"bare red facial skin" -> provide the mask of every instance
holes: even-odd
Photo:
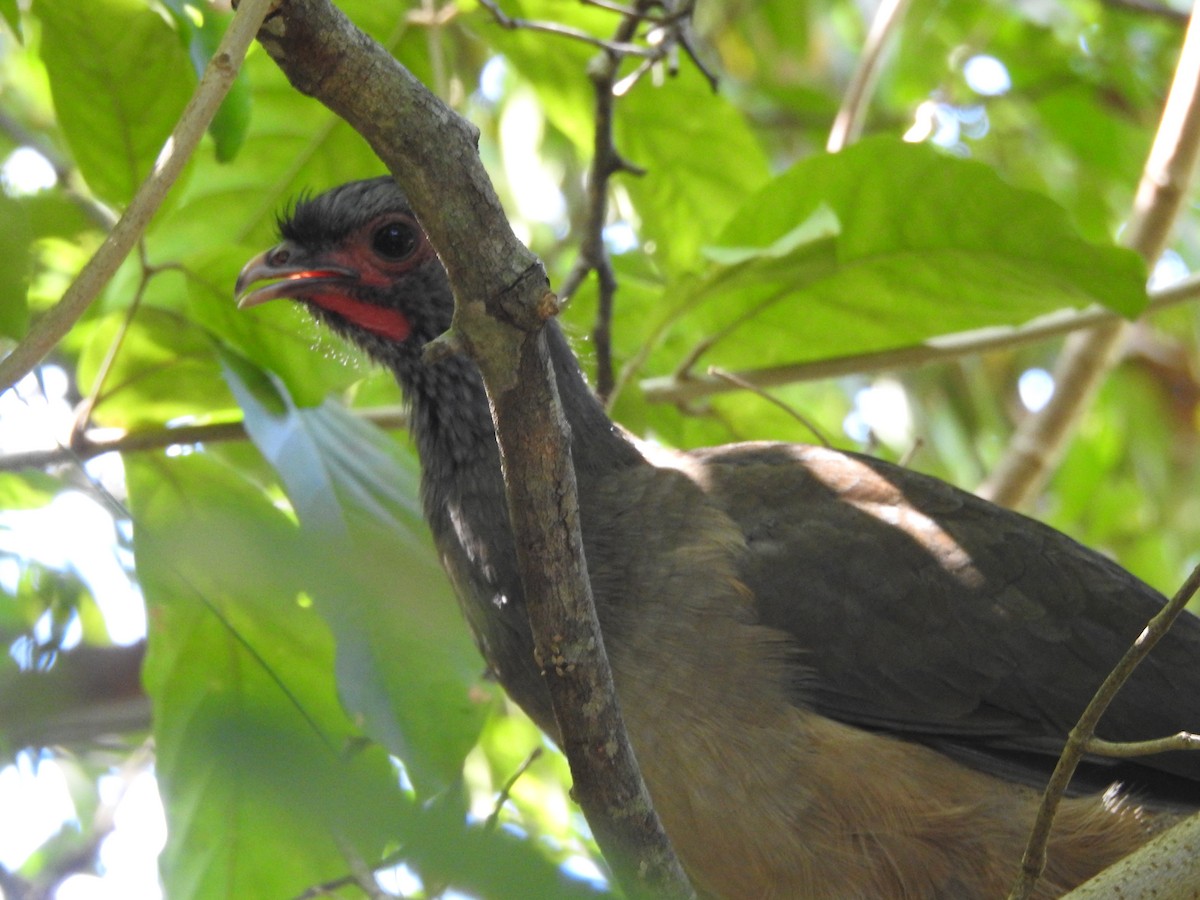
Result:
[[[411,324],[406,316],[394,309],[382,307],[355,300],[343,294],[325,291],[309,295],[306,299],[328,310],[339,314],[360,327],[387,339],[398,341],[405,341],[411,335]]]

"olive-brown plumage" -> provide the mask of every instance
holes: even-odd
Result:
[[[1015,875],[1039,786],[1085,702],[1164,598],[1121,568],[1056,531],[923,475],[859,455],[781,443],[747,443],[683,453],[644,450],[610,422],[590,391],[558,326],[551,322],[547,335],[565,414],[570,422],[585,546],[596,603],[630,736],[658,811],[692,879],[704,896],[722,898],[991,898],[1002,895]],[[505,689],[548,734],[556,730],[526,621],[492,423],[478,370],[463,356],[424,365],[420,348],[449,326],[453,303],[447,278],[398,187],[385,178],[352,183],[301,203],[281,225],[282,243],[248,263],[237,283],[242,305],[292,297],[395,373],[412,408],[412,431],[423,467],[423,504],[436,544],[481,651]],[[1200,802],[1200,757],[1170,754],[1126,762],[1089,761],[1057,820],[1041,896],[1056,896],[1130,851],[1171,814]],[[1198,726],[1200,714],[1200,620],[1186,616],[1114,702],[1099,731],[1110,740],[1147,739]]]

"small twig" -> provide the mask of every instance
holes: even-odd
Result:
[[[860,136],[865,118],[869,99],[881,72],[886,52],[891,43],[891,37],[899,28],[909,4],[909,0],[883,0],[877,8],[855,70],[833,124],[826,147],[830,153],[836,153],[855,141]]]
[[[507,802],[516,783],[526,772],[533,763],[543,755],[543,748],[539,745],[531,752],[504,784],[498,794],[492,811],[489,815],[483,826],[485,830],[494,830],[497,825],[503,807]]]
[[[1058,762],[1044,792],[1022,861],[1020,874],[1009,895],[1009,900],[1026,900],[1031,894],[1046,864],[1046,850],[1055,813],[1079,762],[1087,751],[1098,722],[1117,693],[1140,663],[1168,630],[1200,586],[1200,566],[1196,566],[1176,593],[1149,622],[1143,631],[1105,679],[1071,731]]]
[[[139,308],[146,289],[153,273],[146,256],[144,243],[139,241],[138,246],[141,268],[137,287],[123,319],[101,362],[90,390],[77,406],[75,412],[75,419],[68,444],[73,446],[88,429],[96,405],[99,400],[105,384]]]
[[[707,370],[709,375],[729,382],[739,388],[750,391],[770,403],[781,409],[796,420],[812,433],[815,438],[825,447],[829,448],[833,446],[825,435],[815,423],[789,405],[760,388],[740,378],[735,374],[711,365]]]
[[[579,257],[563,284],[562,294],[564,302],[569,300],[590,271],[597,273],[598,303],[593,339],[596,355],[596,391],[602,400],[611,396],[614,384],[611,342],[611,323],[614,299],[618,284],[603,236],[608,214],[608,190],[611,177],[621,171],[641,173],[621,156],[616,148],[613,131],[615,95],[614,82],[623,58],[621,54],[609,50],[592,60],[587,71],[594,90],[594,129],[593,152],[587,187],[587,210]],[[619,22],[614,33],[613,43],[627,43],[637,32],[643,10],[640,6]]]
[[[624,41],[614,41],[596,37],[584,31],[557,23],[522,19],[510,17],[502,11],[494,0],[479,0],[480,4],[491,12],[496,22],[500,27],[510,30],[526,30],[550,34],[575,40],[621,56],[654,57],[658,54],[655,50]]]
[[[580,0],[584,5],[591,6],[620,14],[624,16],[636,18],[640,21],[660,25],[666,24],[670,21],[670,17],[665,17],[631,6],[606,0]]]
[[[1173,735],[1157,739],[1132,742],[1112,742],[1093,737],[1087,742],[1084,748],[1085,753],[1099,756],[1115,758],[1128,758],[1139,757],[1174,751],[1189,751],[1200,750],[1200,735],[1189,732],[1179,732]]]
[[[5,390],[34,368],[71,328],[110,279],[141,235],[203,136],[214,114],[234,81],[245,53],[267,14],[281,0],[243,0],[151,172],[146,177],[126,210],[100,247],[68,288],[59,302],[36,321],[25,338],[9,355],[0,361],[0,391]]]
[[[501,11],[495,0],[480,0],[501,27],[541,31],[579,39],[604,51],[589,64],[588,71],[595,94],[593,155],[587,182],[587,213],[580,245],[580,255],[561,286],[560,295],[566,304],[591,272],[597,273],[598,307],[592,334],[596,357],[596,392],[603,400],[612,396],[615,385],[611,342],[611,321],[618,282],[603,237],[608,214],[608,189],[612,176],[622,171],[640,175],[644,172],[621,156],[613,138],[614,104],[644,74],[682,48],[715,90],[718,80],[698,56],[690,29],[694,0],[665,4],[657,0],[641,0],[632,6],[606,0],[584,0],[592,5],[619,13],[622,17],[610,39],[602,39],[561,25],[511,18]],[[648,48],[632,43],[643,23],[650,23],[659,40]],[[632,55],[642,60],[632,73],[617,81],[622,62]],[[666,10],[662,15],[650,12],[655,6]]]

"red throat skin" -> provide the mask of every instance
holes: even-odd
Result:
[[[338,313],[357,325],[375,334],[390,340],[403,341],[409,337],[412,329],[409,320],[400,311],[358,301],[341,294],[323,293],[310,298],[310,300],[325,309]]]

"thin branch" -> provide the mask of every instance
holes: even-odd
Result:
[[[1169,602],[1152,618],[1133,644],[1105,679],[1071,731],[1059,760],[1044,792],[1022,861],[1020,874],[1009,895],[1009,900],[1025,900],[1030,897],[1045,865],[1047,844],[1056,811],[1077,767],[1087,750],[1098,723],[1114,697],[1136,668],[1168,630],[1200,586],[1200,566],[1197,566]]]
[[[106,453],[129,453],[161,450],[174,446],[188,446],[246,440],[248,435],[242,422],[230,422],[140,429],[114,438],[99,438],[85,432],[76,434],[68,445],[40,450],[23,451],[0,455],[0,472],[40,469],[71,463],[80,464]],[[357,416],[384,429],[407,428],[407,414],[399,407],[380,407],[354,411]]]
[[[866,117],[868,102],[880,75],[887,51],[892,43],[891,39],[898,30],[911,0],[882,0],[875,13],[857,66],[853,74],[831,129],[826,148],[829,153],[837,153],[859,138]]]
[[[7,389],[35,367],[71,328],[107,283],[138,240],[204,134],[214,114],[234,81],[248,47],[264,18],[281,0],[243,0],[171,135],[167,140],[152,170],[139,187],[129,206],[98,249],[68,288],[59,302],[36,321],[27,335],[0,364],[0,391]]]
[[[498,794],[492,811],[486,820],[483,826],[485,830],[494,830],[499,823],[499,819],[503,806],[507,803],[513,788],[517,782],[527,771],[533,763],[543,755],[543,750],[542,746],[536,746],[504,784]]]
[[[110,343],[100,364],[90,391],[77,406],[69,444],[74,444],[89,427],[95,407],[101,396],[105,384],[140,306],[152,274],[146,258],[144,243],[139,241],[140,273],[137,287],[116,334]]]
[[[1114,322],[1068,340],[1053,374],[1056,391],[1044,408],[1023,420],[1010,442],[1003,459],[976,492],[1000,504],[1016,508],[1026,505],[1041,489],[1066,450],[1067,443],[1103,381],[1120,358],[1129,325]],[[1162,253],[1193,176],[1200,150],[1200,17],[1194,15],[1188,28],[1170,92],[1135,197],[1131,218],[1122,241],[1152,265]]]
[[[587,213],[578,259],[562,285],[564,303],[572,296],[590,270],[596,272],[598,289],[598,306],[593,338],[597,361],[596,390],[602,400],[610,396],[614,385],[611,346],[611,320],[617,281],[602,234],[607,220],[609,180],[619,171],[641,172],[624,160],[617,150],[613,133],[615,93],[613,85],[623,57],[617,53],[607,52],[594,59],[587,69],[595,97],[593,154],[587,184]],[[614,37],[615,41],[627,41],[634,35],[641,20],[637,13],[624,17],[617,26]]]
[[[635,18],[641,21],[661,25],[666,24],[670,21],[666,18],[635,7],[606,0],[582,0],[583,5],[591,6],[620,14],[620,15]]]
[[[1200,750],[1200,735],[1188,732],[1179,732],[1175,734],[1157,739],[1133,742],[1112,742],[1093,737],[1085,745],[1084,752],[1093,755],[1115,758],[1133,758],[1175,751],[1191,751]]]
[[[1105,308],[1094,307],[1080,311],[1054,314],[1014,328],[993,328],[935,337],[921,343],[875,352],[733,372],[739,380],[758,387],[764,387],[900,368],[909,368],[979,353],[1014,348],[1085,329],[1124,321],[1120,315]],[[648,402],[682,403],[717,393],[738,389],[731,382],[711,376],[676,375],[646,379],[639,383]],[[1145,315],[1200,298],[1200,276],[1199,272],[1168,288],[1153,292]]]

